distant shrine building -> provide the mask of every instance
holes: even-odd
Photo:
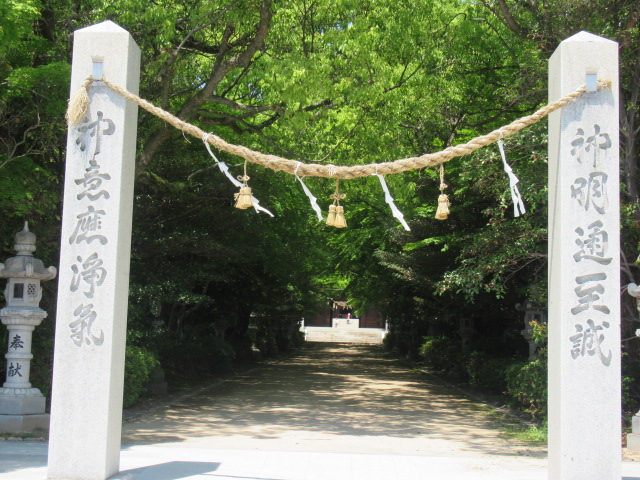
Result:
[[[384,318],[380,312],[374,307],[368,307],[358,315],[354,310],[345,300],[333,300],[314,317],[304,320],[302,330],[305,334],[305,340],[313,342],[358,343],[381,343],[387,331]]]

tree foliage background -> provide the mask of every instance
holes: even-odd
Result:
[[[5,0],[0,7],[0,258],[12,256],[12,237],[26,219],[39,237],[38,256],[57,266],[66,134],[64,115],[68,93],[73,30],[109,19],[129,30],[142,49],[141,96],[184,119],[233,142],[305,162],[343,165],[386,161],[434,151],[463,142],[531,112],[546,101],[546,61],[559,42],[583,29],[620,42],[621,80],[621,153],[623,217],[622,284],[636,281],[639,220],[638,166],[640,66],[640,6],[633,0],[555,0],[551,2],[501,0],[412,2],[380,0],[178,0],[140,1]],[[154,352],[175,379],[220,368],[233,358],[248,358],[253,345],[266,354],[289,348],[297,320],[310,316],[340,288],[355,306],[374,305],[386,314],[394,332],[389,345],[402,354],[417,355],[423,336],[446,335],[456,341],[461,319],[472,318],[477,328],[473,348],[490,356],[516,357],[525,353],[526,343],[521,339],[522,315],[514,304],[546,302],[546,125],[540,124],[506,140],[508,158],[519,178],[528,213],[513,219],[508,186],[496,148],[490,147],[445,165],[452,214],[446,222],[434,220],[440,181],[437,169],[424,169],[386,178],[412,230],[406,233],[390,215],[376,178],[341,182],[349,227],[339,232],[318,223],[295,178],[250,165],[251,187],[275,218],[233,209],[233,187],[224,179],[199,141],[186,138],[151,115],[140,111],[129,321],[130,343]],[[56,285],[50,281],[43,305],[53,320],[36,333],[50,360]],[[305,181],[326,209],[333,181],[309,178]],[[632,302],[624,296],[623,330],[633,332],[638,317]],[[638,349],[633,340],[623,345],[629,370],[638,363]],[[243,169],[241,160],[219,153],[237,175]],[[43,360],[38,372],[44,384],[51,361]],[[632,378],[628,383],[631,397],[636,387]]]

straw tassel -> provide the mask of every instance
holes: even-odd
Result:
[[[243,182],[243,186],[241,187],[239,192],[234,195],[235,202],[235,208],[242,209],[246,209],[254,207],[251,187],[248,187],[247,183],[250,178],[247,174],[247,163],[245,160],[244,167],[244,175],[237,177],[239,181]]]
[[[239,192],[234,195],[236,201],[235,208],[242,209],[247,209],[253,207],[252,196],[252,191],[250,187],[241,187]]]
[[[334,226],[337,228],[343,228],[347,226],[346,220],[344,216],[344,210],[342,206],[336,206],[336,210]]]
[[[339,205],[339,201],[346,198],[346,194],[339,194],[339,179],[336,179],[336,188],[335,193],[329,196],[334,200],[333,204],[329,206],[329,212],[326,223],[327,225],[336,227],[337,228],[343,228],[347,226],[345,217],[344,216],[344,208]]]
[[[435,218],[439,220],[446,220],[450,214],[449,207],[450,203],[446,194],[440,194],[438,201],[438,205],[436,213]]]
[[[450,212],[449,209],[450,203],[448,197],[443,191],[448,187],[444,181],[444,168],[443,164],[440,164],[440,178],[441,182],[440,187],[440,194],[438,200],[438,205],[436,213],[435,218],[439,220],[446,220],[448,217]]]
[[[90,100],[88,92],[90,86],[94,79],[90,77],[85,80],[81,86],[71,97],[69,101],[66,116],[69,126],[74,126],[80,123],[87,115]]]
[[[329,211],[326,222],[326,225],[331,226],[335,226],[336,212],[336,205],[330,205],[329,207]]]

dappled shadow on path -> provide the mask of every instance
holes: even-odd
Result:
[[[445,450],[454,444],[462,451],[473,451],[479,454],[515,455],[514,448],[499,437],[499,433],[492,427],[493,422],[484,409],[438,381],[408,370],[395,360],[385,357],[379,347],[331,344],[317,344],[285,362],[270,365],[238,377],[217,388],[202,393],[162,411],[151,414],[125,425],[125,443],[163,443],[202,437],[227,437],[272,440],[295,434],[303,441],[306,437],[332,442],[338,436],[358,437],[381,442],[416,439],[441,441],[440,448]]]

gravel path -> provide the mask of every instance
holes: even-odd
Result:
[[[163,409],[150,412],[125,423],[123,430],[123,444],[160,444],[164,446],[279,451],[461,456],[546,456],[545,448],[520,444],[502,437],[486,407],[461,396],[460,392],[438,380],[410,370],[396,360],[387,358],[378,347],[340,344],[312,344],[294,357],[256,369],[183,399]]]

